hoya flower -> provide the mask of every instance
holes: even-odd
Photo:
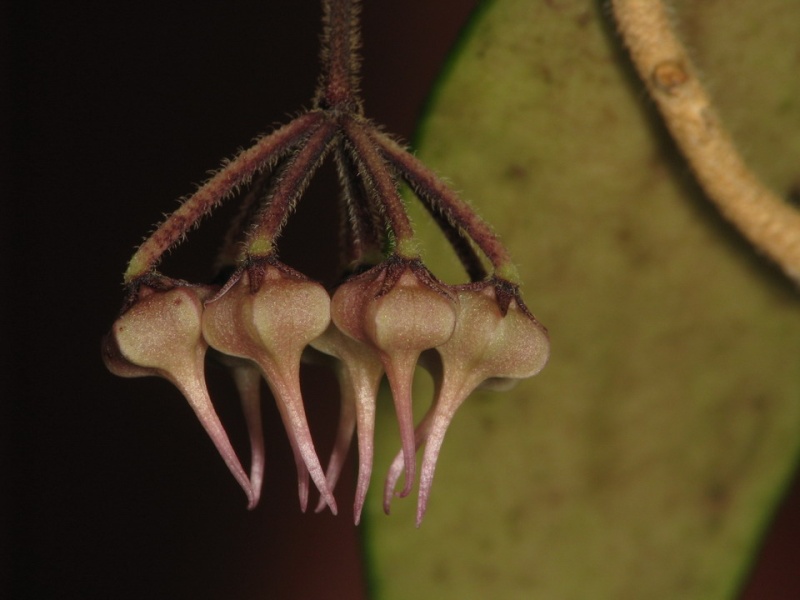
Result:
[[[415,446],[425,445],[420,477],[417,517],[417,525],[421,524],[426,508],[438,456],[445,434],[456,411],[471,393],[483,383],[495,384],[499,381],[514,381],[535,375],[544,367],[549,357],[549,341],[546,330],[529,312],[521,301],[512,297],[503,311],[502,296],[508,291],[499,286],[500,304],[498,300],[498,288],[488,282],[456,287],[458,302],[458,315],[453,334],[446,342],[436,348],[440,361],[434,363],[434,375],[437,391],[435,401],[416,429]],[[384,509],[388,514],[393,490],[401,472],[408,463],[405,452],[400,452],[392,463],[384,492]]]
[[[354,436],[358,445],[358,477],[354,508],[355,522],[359,521],[372,474],[377,396],[382,377],[388,379],[402,447],[389,472],[385,488],[385,510],[401,475],[406,474],[399,496],[408,496],[416,482],[416,451],[424,445],[418,502],[417,524],[425,512],[439,450],[455,412],[474,389],[531,376],[543,368],[550,350],[546,331],[526,308],[520,295],[518,277],[509,253],[492,230],[474,211],[417,158],[365,117],[357,90],[358,6],[357,0],[324,0],[323,71],[312,108],[240,152],[172,213],[134,253],[123,278],[128,292],[126,308],[104,343],[104,360],[112,372],[124,376],[155,375],[167,378],[183,392],[254,507],[260,497],[265,465],[260,392],[268,387],[276,402],[295,456],[301,509],[307,508],[311,480],[321,495],[316,510],[338,511],[333,493]],[[335,159],[340,183],[340,284],[330,291],[278,260],[280,234],[315,172],[330,154]],[[163,275],[157,269],[163,255],[180,242],[200,219],[242,189],[240,211],[230,226],[215,267],[220,287],[187,284]],[[316,352],[327,355],[339,381],[341,409],[335,444],[324,471],[307,423],[300,381],[300,361]],[[204,360],[209,346],[230,371],[237,388],[250,439],[250,476],[245,473],[216,415],[204,381]],[[406,184],[424,205],[460,259],[469,282],[455,287],[444,284],[425,266],[419,243],[399,189]],[[429,410],[421,419],[413,414],[412,380],[419,363],[434,371],[437,392]],[[424,359],[433,352],[440,358],[432,364]]]
[[[201,334],[201,322],[203,310],[203,300],[212,293],[208,288],[180,286],[167,291],[158,291],[147,288],[140,289],[138,300],[119,317],[103,342],[102,355],[107,368],[115,374],[124,377],[157,376],[167,379],[183,393],[233,475],[247,494],[250,508],[254,507],[257,501],[256,494],[233,449],[213,406],[206,387],[204,372],[204,359],[208,346]]]
[[[306,418],[301,394],[299,373],[301,356],[309,342],[323,333],[330,323],[330,298],[323,287],[277,261],[273,260],[243,270],[237,280],[207,302],[202,321],[202,333],[209,345],[223,354],[250,360],[259,368],[273,393],[295,454],[300,502],[303,510],[307,507],[310,475],[325,501],[334,513],[337,509],[315,450]]]
[[[456,312],[455,303],[449,292],[436,280],[420,262],[391,258],[384,263],[343,283],[334,294],[331,308],[333,321],[339,330],[370,348],[380,360],[387,375],[394,401],[404,455],[410,467],[406,472],[406,483],[401,495],[408,495],[414,482],[415,468],[414,421],[412,411],[412,387],[414,372],[420,355],[423,351],[444,344],[452,336]]]

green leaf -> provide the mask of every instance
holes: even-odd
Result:
[[[419,531],[413,527],[414,499],[394,499],[392,518],[382,517],[378,492],[368,500],[367,544],[376,598],[484,598],[523,599],[726,598],[734,595],[748,569],[764,527],[796,463],[800,438],[800,305],[797,292],[715,214],[668,139],[615,34],[607,5],[589,0],[494,0],[481,7],[441,80],[420,131],[420,156],[451,182],[499,232],[519,264],[527,305],[551,331],[552,359],[541,375],[506,393],[477,393],[462,406],[445,440],[425,521]],[[800,150],[799,3],[788,0],[734,0],[715,2],[674,2],[678,26],[697,60],[725,119],[754,169],[782,194],[797,184]],[[447,281],[464,280],[442,238],[420,213],[416,219],[427,245],[426,263]],[[388,407],[378,417],[376,473],[382,473],[399,448],[394,418]],[[417,416],[431,398],[430,382],[419,382]]]

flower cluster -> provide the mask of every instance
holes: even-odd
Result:
[[[406,473],[399,496],[408,496],[416,480],[417,450],[424,445],[419,482],[417,524],[424,516],[439,450],[455,411],[478,386],[498,388],[541,371],[550,353],[547,333],[524,305],[509,254],[489,227],[428,168],[364,117],[355,89],[357,3],[351,0],[325,1],[324,70],[314,107],[241,152],[166,219],[135,253],[124,276],[128,294],[122,312],[103,342],[103,360],[113,373],[126,377],[155,375],[168,379],[184,394],[253,507],[259,502],[265,460],[260,408],[260,383],[266,380],[278,407],[295,456],[301,508],[306,510],[311,480],[320,494],[319,509],[337,510],[333,492],[354,434],[358,442],[358,475],[354,516],[358,523],[372,472],[375,408],[379,385],[385,374],[393,397],[402,447],[390,468],[383,496],[387,513],[397,482]],[[279,261],[277,240],[292,210],[320,163],[331,153],[337,165],[341,187],[343,277],[332,291]],[[238,219],[232,224],[219,261],[231,275],[220,285],[193,284],[168,277],[155,270],[160,259],[203,216],[241,187],[247,187]],[[313,357],[328,356],[340,383],[341,409],[336,442],[326,470],[320,463],[306,418],[300,387],[300,362]],[[444,284],[425,267],[398,187],[404,181],[424,204],[460,257],[471,283],[454,286]],[[229,369],[237,386],[250,437],[251,457],[249,474],[244,471],[212,405],[204,380],[204,362],[209,347]],[[416,426],[412,408],[412,379],[418,365],[430,370],[437,385],[434,402]]]

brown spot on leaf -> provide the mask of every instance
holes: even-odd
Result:
[[[594,17],[594,13],[588,10],[583,12],[576,16],[575,21],[579,28],[583,29],[587,27],[593,21]]]
[[[507,167],[505,174],[508,179],[513,180],[523,180],[527,179],[528,175],[528,169],[520,164],[512,164]]]
[[[480,421],[482,429],[485,433],[492,433],[496,428],[496,423],[494,419],[485,416]]]
[[[450,579],[450,571],[447,564],[445,560],[439,560],[434,566],[432,570],[432,577],[434,581],[441,583],[447,583]]]
[[[554,78],[551,69],[546,65],[539,65],[536,71],[542,81],[549,85],[554,82]]]
[[[566,3],[562,0],[545,0],[545,4],[550,8],[557,11],[561,11],[567,8]]]
[[[622,225],[615,229],[613,234],[618,244],[620,250],[628,259],[631,265],[637,268],[644,268],[653,262],[655,258],[652,251],[648,245],[639,237],[630,226]]]
[[[723,514],[728,510],[731,500],[731,490],[730,486],[718,481],[711,483],[707,488],[705,494],[705,498],[708,511],[708,519],[707,524],[710,530],[715,530],[719,528],[722,522]]]

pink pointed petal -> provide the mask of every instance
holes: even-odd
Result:
[[[396,455],[389,469],[384,486],[383,506],[385,514],[390,515],[391,502],[394,495],[394,491],[398,481],[404,470],[404,462],[402,448]]]
[[[262,377],[261,373],[255,365],[244,363],[232,367],[232,375],[239,394],[245,420],[247,427],[251,450],[250,479],[254,495],[253,505],[248,508],[255,508],[260,498],[265,467],[265,448],[261,408],[260,385]]]
[[[431,417],[421,466],[416,521],[416,527],[420,526],[426,510],[435,471],[436,465],[443,440],[450,423],[457,410],[480,383],[484,377],[479,369],[461,371],[453,369],[442,383],[433,410],[428,413]]]
[[[416,527],[420,526],[426,511],[438,457],[447,429],[455,412],[437,405],[437,409],[431,424],[429,435],[426,442],[420,474],[420,483],[416,519]]]
[[[290,444],[292,449],[295,462],[298,479],[298,494],[301,511],[305,513],[307,509],[309,493],[309,473],[302,455],[299,444],[293,433],[287,430]]]
[[[384,511],[387,515],[390,514],[390,506],[391,502],[397,482],[403,472],[405,463],[402,449],[395,457],[390,467],[386,480],[384,488],[384,498],[383,503]],[[432,406],[425,415],[415,430],[415,449],[418,450],[427,439],[430,431],[430,427],[433,420],[434,410],[435,406]]]
[[[405,466],[405,481],[403,489],[398,495],[403,498],[409,494],[413,486],[416,475],[416,467],[414,433],[414,425],[412,409],[412,388],[414,371],[418,357],[418,353],[401,354],[396,352],[392,359],[384,361],[384,367],[391,387],[400,432],[400,436]]]
[[[356,424],[356,414],[354,393],[352,385],[346,369],[340,368],[337,373],[340,384],[340,414],[336,438],[326,472],[326,479],[329,489],[333,491],[339,478],[351,444]],[[320,497],[315,512],[319,513],[325,508],[326,504],[324,497]]]
[[[342,399],[350,398],[349,402],[354,407],[357,433],[359,462],[357,482],[354,503],[354,520],[356,525],[359,523],[371,476],[373,460],[373,446],[375,407],[379,387],[384,371],[383,366],[372,348],[342,333],[335,325],[331,325],[324,336],[317,338],[311,345],[321,351],[339,358],[341,365],[339,375]]]
[[[316,453],[304,409],[299,380],[299,369],[293,369],[294,373],[284,377],[273,368],[270,376],[266,377],[274,396],[285,427],[296,456],[301,458],[306,470],[306,476],[310,475],[325,502],[330,508],[334,515],[338,513],[335,500],[327,484],[324,471]],[[301,493],[301,505],[303,502],[303,477],[298,467],[299,484]]]
[[[354,503],[354,518],[355,524],[359,523],[371,475],[373,459],[373,441],[376,398],[384,370],[382,363],[373,349],[362,342],[344,333],[335,324],[331,324],[325,334],[312,341],[311,345],[320,351],[338,358],[342,362],[337,373],[340,383],[342,402],[349,398],[350,405],[354,407],[358,444],[359,461],[357,482]]]
[[[179,373],[170,373],[170,379],[180,390],[184,395],[192,408],[234,477],[248,496],[248,507],[255,506],[256,496],[250,481],[241,464],[218,417],[208,394],[202,370],[202,361],[200,367],[193,372]]]
[[[374,410],[373,412],[369,430],[360,423],[358,429],[358,442],[359,458],[358,475],[355,494],[354,505],[354,524],[359,524],[372,473],[374,448],[373,444],[374,422]]]
[[[354,524],[359,524],[362,511],[370,481],[373,463],[375,418],[376,399],[379,385],[382,375],[382,367],[362,372],[364,376],[356,377],[356,400],[355,404],[356,410],[359,463],[354,505]]]

